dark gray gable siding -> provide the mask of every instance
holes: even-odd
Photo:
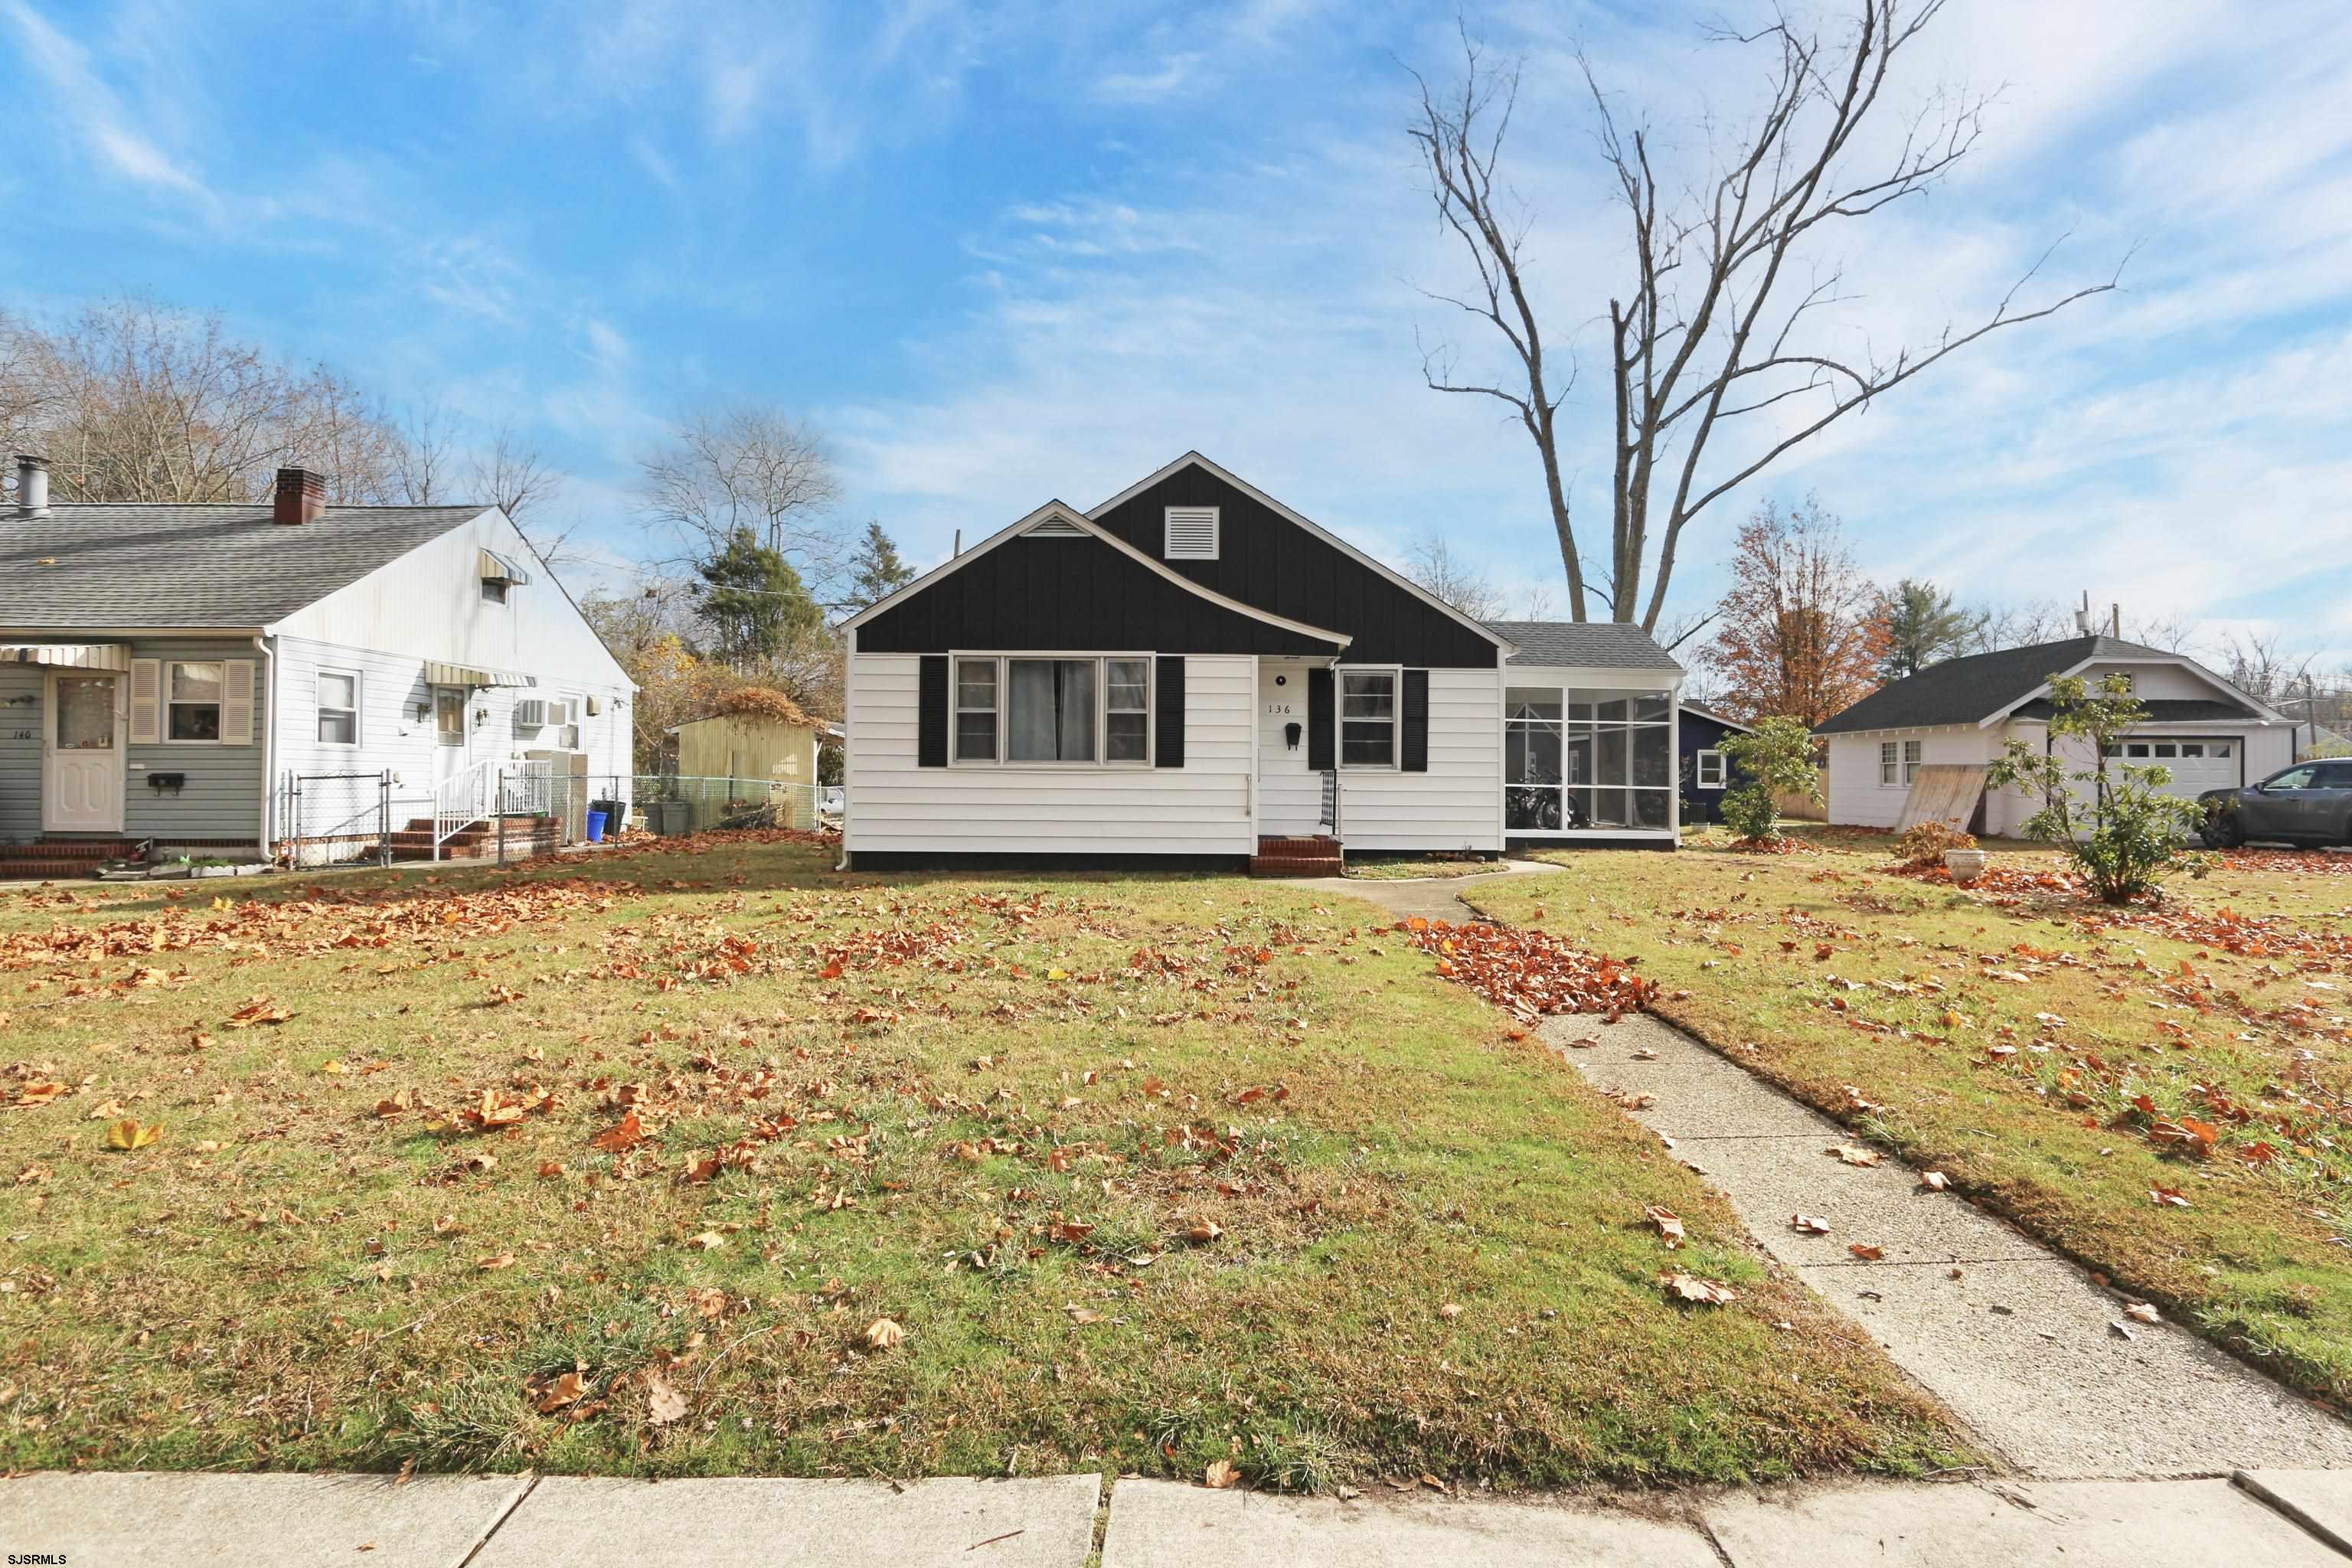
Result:
[[[1077,651],[1160,651],[1207,654],[1332,654],[1334,643],[1276,626],[1204,599],[1093,536],[1008,539],[886,610],[856,629],[860,653],[936,653],[954,650]]]
[[[1354,636],[1344,656],[1348,662],[1439,668],[1496,668],[1500,649],[1475,631],[1202,468],[1191,463],[1093,521],[1155,561],[1164,555],[1164,510],[1170,506],[1214,506],[1220,508],[1220,556],[1214,561],[1179,560],[1166,564],[1207,587],[1276,616]]]

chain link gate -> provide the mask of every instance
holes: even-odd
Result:
[[[355,864],[389,865],[392,854],[392,771],[318,774],[286,773],[281,786],[278,820],[283,826],[278,852],[288,865],[298,868]]]

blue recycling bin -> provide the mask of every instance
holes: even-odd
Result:
[[[585,827],[587,840],[592,843],[600,843],[604,841],[607,820],[607,815],[602,811],[592,810],[586,814]]]

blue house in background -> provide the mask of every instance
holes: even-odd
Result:
[[[1686,825],[1718,822],[1723,795],[1745,780],[1720,748],[1729,736],[1753,733],[1752,728],[1685,699],[1679,703],[1679,789],[1682,804],[1682,821]]]

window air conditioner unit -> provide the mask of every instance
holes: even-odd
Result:
[[[547,722],[547,702],[543,700],[528,699],[517,700],[514,710],[514,722],[517,728],[540,728]]]

